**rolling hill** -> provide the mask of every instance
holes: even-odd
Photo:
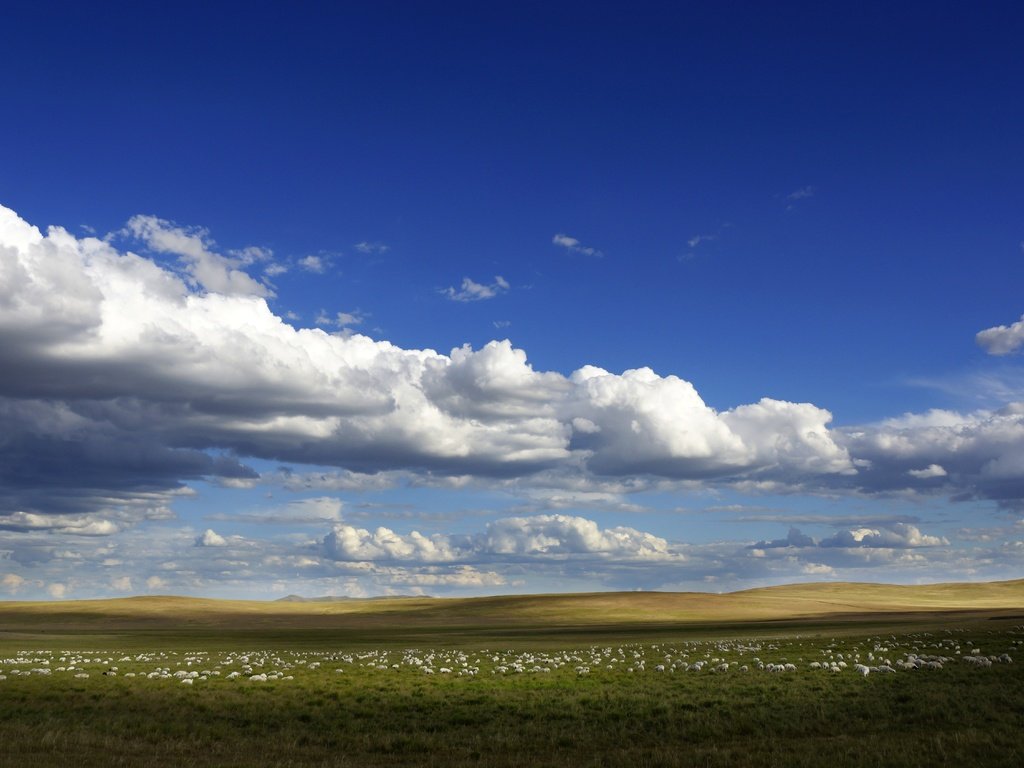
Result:
[[[363,600],[246,601],[167,596],[151,596],[96,600],[45,602],[0,602],[0,634],[97,632],[242,633],[332,632],[362,637],[398,638],[420,634],[498,636],[604,633],[618,631],[709,630],[716,627],[758,628],[841,625],[930,623],[1024,617],[1024,580],[908,586],[861,583],[822,583],[786,585],[725,593],[683,593],[635,592],[498,596],[474,598],[386,598]]]

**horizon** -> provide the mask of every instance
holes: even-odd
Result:
[[[104,597],[27,599],[9,598],[0,599],[0,603],[63,603],[150,599],[203,600],[219,602],[288,603],[305,603],[339,601],[356,601],[365,602],[395,600],[487,600],[493,598],[543,598],[642,595],[646,594],[727,596],[746,592],[792,588],[796,589],[870,586],[879,587],[915,588],[1006,585],[1024,582],[1022,578],[979,581],[939,581],[908,584],[865,581],[801,581],[719,591],[695,589],[689,590],[660,590],[656,589],[602,590],[579,592],[511,593],[506,592],[465,595],[437,595],[422,593],[382,594],[362,596],[336,595],[302,595],[292,593],[278,597],[212,597],[207,595],[168,593],[148,593],[113,595]]]
[[[259,4],[244,16],[187,2],[168,9],[41,3],[10,9],[0,77],[9,118],[0,132],[0,600],[88,599],[164,594],[231,599],[270,594],[482,596],[608,592],[735,590],[808,582],[915,584],[1016,580],[1024,576],[1024,254],[1019,34],[1020,9],[992,7],[945,14],[789,5],[772,9],[566,3],[490,8],[459,2],[432,9],[372,5],[294,10]]]

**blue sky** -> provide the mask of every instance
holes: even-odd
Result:
[[[1022,14],[1013,4],[870,7],[568,3],[367,3],[297,9],[278,3],[153,6],[16,3],[6,13],[0,72],[0,435],[0,588],[13,598],[80,597],[156,592],[255,597],[303,594],[471,594],[588,589],[727,589],[807,579],[914,581],[1019,577],[1024,556],[1024,419],[1022,194]]]

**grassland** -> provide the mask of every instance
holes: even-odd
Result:
[[[722,595],[642,593],[485,598],[282,603],[155,598],[53,603],[0,603],[0,743],[0,766],[223,766],[558,765],[603,766],[850,766],[1024,765],[1024,582],[906,587],[837,584],[788,586]],[[921,659],[943,660],[938,668],[900,666]],[[993,659],[990,666],[962,661],[967,655]],[[857,662],[873,668],[865,677],[854,668]]]

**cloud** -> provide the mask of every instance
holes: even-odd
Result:
[[[924,493],[947,493],[958,499],[984,498],[1014,503],[1024,498],[1024,403],[1012,403],[996,410],[979,410],[967,413],[936,409],[920,414],[909,414],[873,424],[836,430],[835,438],[858,462],[857,488],[866,492],[916,491]]]
[[[325,554],[333,559],[359,561],[386,561],[443,562],[455,560],[457,556],[447,537],[442,535],[427,537],[415,531],[405,536],[397,534],[388,528],[380,527],[373,531],[339,524],[323,540]]]
[[[207,520],[255,524],[288,525],[316,525],[342,521],[343,502],[339,499],[331,497],[318,497],[294,501],[266,512],[222,513],[214,513],[207,516]]]
[[[627,527],[601,529],[594,521],[580,517],[557,514],[505,518],[489,523],[481,534],[457,536],[438,534],[428,537],[415,531],[405,536],[383,527],[371,531],[346,525],[336,526],[323,540],[324,553],[331,559],[357,561],[399,561],[423,563],[477,563],[539,558],[594,557],[626,561],[647,561],[681,559],[665,539]]]
[[[299,267],[304,271],[316,274],[323,274],[326,270],[326,263],[322,257],[314,255],[308,255],[298,260]]]
[[[600,251],[591,247],[583,246],[578,239],[564,234],[560,233],[554,235],[551,242],[556,245],[564,248],[571,253],[579,254],[592,257],[601,258],[604,254]]]
[[[573,444],[589,452],[588,467],[599,474],[653,473],[669,477],[697,479],[739,475],[756,471],[766,476],[773,474],[855,474],[849,455],[834,442],[827,428],[832,414],[811,404],[797,404],[768,399],[720,413],[707,406],[690,383],[675,376],[661,377],[648,368],[629,370],[617,376],[595,366],[585,366],[571,375],[574,418],[585,418],[586,429],[574,431]]]
[[[67,588],[65,584],[61,583],[50,583],[46,589],[47,593],[51,598],[60,599],[66,596],[67,592]]]
[[[0,589],[13,594],[18,592],[23,587],[26,582],[24,578],[17,574],[13,573],[6,573],[0,580]]]
[[[790,201],[797,201],[814,197],[816,193],[815,187],[808,185],[796,190],[786,195],[786,199]]]
[[[350,327],[360,325],[364,322],[366,316],[361,310],[357,309],[352,312],[344,312],[340,311],[336,314],[335,321],[335,325],[342,328]]]
[[[599,555],[620,560],[660,560],[678,557],[672,553],[667,540],[628,527],[600,528],[595,521],[580,517],[557,514],[507,518],[490,523],[481,542],[481,551],[493,556],[524,555]]]
[[[211,529],[207,529],[204,533],[196,537],[195,542],[195,546],[200,547],[225,547],[228,543],[224,537],[218,534]]]
[[[832,567],[824,564],[816,563],[807,563],[802,566],[801,571],[804,574],[814,576],[827,576],[832,577],[836,575],[836,570]]]
[[[359,325],[363,323],[367,315],[357,308],[353,312],[338,311],[334,317],[329,316],[325,310],[321,310],[316,316],[315,321],[317,325],[334,326],[344,329]]]
[[[167,586],[167,582],[162,578],[158,576],[151,576],[146,579],[146,586],[148,591],[154,591],[162,589]]]
[[[213,244],[205,230],[198,228],[184,228],[154,216],[136,215],[127,222],[126,232],[144,243],[151,251],[176,255],[181,261],[190,281],[205,290],[227,295],[247,295],[264,297],[274,295],[269,288],[255,280],[239,268],[252,262],[254,255],[267,253],[261,249],[257,251],[247,250],[234,258],[225,257],[212,251]]]
[[[767,541],[761,541],[753,545],[752,548],[761,550],[768,549],[791,547],[813,547],[817,545],[813,538],[804,534],[796,527],[791,527],[788,532],[786,538]]]
[[[463,278],[460,288],[448,287],[440,291],[451,301],[468,302],[490,299],[508,290],[511,286],[502,276],[495,276],[494,282],[488,285],[478,283],[467,277]]]
[[[875,527],[857,527],[845,530],[841,530],[819,542],[812,537],[804,534],[797,527],[791,527],[785,538],[768,541],[760,541],[752,545],[751,549],[764,550],[791,548],[908,548],[950,545],[946,538],[923,534],[916,525],[900,522],[891,522]]]
[[[925,547],[949,545],[949,541],[943,537],[925,535],[913,524],[896,523],[884,528],[862,528],[840,531],[833,536],[822,540],[819,547],[832,547],[907,548]]]
[[[1022,318],[1008,326],[1002,325],[989,328],[976,333],[976,341],[989,355],[1003,356],[1011,354],[1019,350],[1024,344],[1024,315]]]
[[[949,475],[943,467],[937,464],[932,464],[922,469],[912,469],[907,471],[909,475],[917,479],[925,479],[945,477]]]
[[[718,235],[714,234],[705,234],[701,235],[697,235],[693,236],[687,240],[687,244],[690,249],[693,249],[702,243],[714,241],[718,239]]]
[[[45,531],[84,536],[107,536],[118,532],[119,528],[113,521],[89,515],[50,515],[36,514],[19,511],[0,516],[0,530],[23,531]]]
[[[383,254],[390,250],[389,246],[380,242],[361,241],[353,246],[358,252],[365,254]]]
[[[571,374],[534,370],[525,353],[506,340],[450,350],[406,349],[361,335],[294,327],[270,310],[262,294],[205,289],[187,268],[185,275],[97,238],[77,238],[58,227],[42,232],[0,207],[0,513],[19,532],[43,531],[23,515],[54,516],[54,527],[86,514],[125,531],[136,520],[164,518],[192,480],[251,485],[259,479],[247,459],[323,467],[315,473],[269,473],[264,481],[325,491],[390,486],[396,483],[460,484],[509,480],[599,490],[618,485],[627,492],[659,482],[730,486],[751,492],[918,493],[1016,503],[1024,499],[1024,404],[966,413],[935,411],[864,425],[833,428],[831,412],[816,405],[767,398],[725,410],[712,409],[687,380],[641,368],[615,373],[587,364]],[[182,253],[187,265],[218,264],[207,233],[179,228],[152,217],[136,217],[134,226],[159,252]],[[362,317],[356,311],[342,314],[345,323]]]

